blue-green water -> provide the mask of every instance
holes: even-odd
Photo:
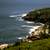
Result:
[[[50,7],[50,0],[37,0],[39,1],[35,0],[0,0],[0,42],[15,42],[16,41],[18,37],[22,37],[28,35],[29,29],[33,27],[27,27],[29,24],[29,26],[33,26],[33,23],[28,23],[25,21],[21,21],[20,19],[21,17],[14,16],[13,18],[9,16],[14,15],[18,15],[29,12],[30,11],[33,9],[35,9],[43,7]],[[23,26],[23,27],[22,28],[22,26]]]

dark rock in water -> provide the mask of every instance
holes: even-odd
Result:
[[[30,36],[32,37],[30,37],[26,38],[33,41],[34,40],[39,40],[41,38],[38,36]]]

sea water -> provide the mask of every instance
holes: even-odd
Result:
[[[43,7],[49,7],[50,5],[50,0],[45,1],[47,0],[37,0],[39,1],[35,0],[34,1],[32,0],[0,0],[0,43],[15,43],[13,42],[18,41],[16,40],[20,37],[26,37],[24,36],[29,35],[30,29],[35,25],[37,25],[33,22],[25,21],[21,18],[24,16],[29,12],[35,9]]]

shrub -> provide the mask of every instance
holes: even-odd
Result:
[[[49,38],[50,36],[50,35],[49,35],[45,33],[40,33],[39,35],[41,39]]]

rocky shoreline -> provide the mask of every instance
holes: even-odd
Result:
[[[50,27],[49,21],[50,21],[50,11],[49,12],[50,8],[39,9],[39,10],[32,11],[27,14],[23,15],[24,17],[21,18],[28,21],[32,21],[32,22],[34,21],[34,22],[37,22],[37,23],[40,22],[41,23],[41,25],[34,26],[30,31],[32,32],[29,32],[30,35],[27,36],[25,38],[19,38],[22,41],[25,42],[26,41],[26,42],[31,42],[35,40],[39,40],[41,38],[40,35],[42,32],[43,34],[46,33],[48,35],[49,31],[50,31],[50,29],[49,28]],[[8,46],[11,46],[15,44],[11,44],[9,45],[9,44],[0,44],[0,49],[4,49],[4,48],[7,48]],[[49,26],[49,27],[48,26]]]
[[[38,9],[33,11],[33,10],[26,15],[27,16],[22,17],[22,19],[29,21],[40,22],[41,23],[45,23],[50,21],[50,8],[41,8],[43,9]]]
[[[33,39],[36,40],[36,39],[40,39],[39,35],[40,33],[46,33],[46,34],[49,34],[50,30],[49,28],[50,28],[49,20],[50,21],[50,8],[42,8],[42,9],[34,10],[34,11],[29,12],[26,16],[22,17],[22,19],[26,20],[26,21],[32,21],[33,22],[34,21],[35,23],[38,23],[39,22],[43,24],[41,26],[35,26],[35,28],[31,29],[31,32],[29,32],[30,33],[30,36],[27,37],[27,41],[28,39],[31,40],[31,39],[33,40]],[[36,28],[36,29],[35,29]]]

